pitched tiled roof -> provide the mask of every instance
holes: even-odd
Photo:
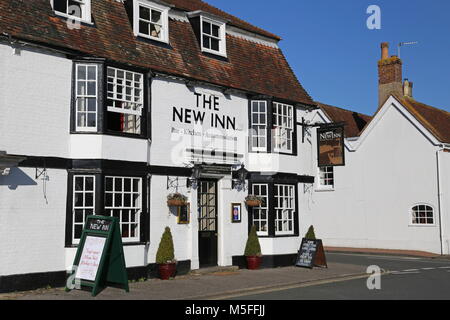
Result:
[[[403,106],[406,107],[411,114],[428,130],[442,143],[450,143],[450,113],[444,110],[433,107],[422,103],[417,101],[412,98],[408,97],[402,97],[404,98],[398,99]]]
[[[262,29],[254,26],[246,22],[215,7],[203,1],[199,0],[162,0],[167,3],[174,5],[176,8],[187,11],[195,11],[199,10],[210,13],[228,20],[230,24],[248,31],[256,33],[274,39],[278,40],[282,39],[278,36]]]
[[[313,101],[300,84],[288,64],[280,49],[254,42],[238,37],[227,35],[227,62],[202,54],[190,23],[176,20],[170,20],[170,46],[166,47],[138,39],[134,35],[130,22],[123,3],[113,0],[92,0],[93,26],[82,25],[80,29],[68,29],[65,19],[56,16],[53,12],[49,0],[0,0],[0,33],[6,33],[16,38],[72,50],[76,52],[149,69],[232,88],[270,96],[290,101],[313,105]],[[201,9],[225,17],[226,14],[198,0],[168,0],[171,4],[187,10]],[[233,24],[244,26],[244,22],[236,18],[230,18]],[[246,29],[252,28],[247,25]]]
[[[357,137],[366,125],[371,121],[372,117],[367,115],[336,107],[319,102],[316,102],[322,111],[334,122],[345,122],[345,133],[346,137]]]

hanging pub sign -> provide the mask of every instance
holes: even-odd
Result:
[[[298,254],[295,265],[298,267],[311,268],[311,270],[314,266],[321,267],[327,267],[326,259],[324,250],[322,240],[318,239],[309,239],[303,238]]]
[[[87,216],[86,223],[78,247],[74,262],[72,271],[67,283],[66,292],[74,288],[79,289],[84,286],[92,288],[92,296],[96,296],[101,290],[109,285],[119,285],[129,293],[128,279],[118,218],[113,217],[95,216]],[[74,287],[69,288],[69,284]]]
[[[318,167],[341,166],[345,166],[344,134],[344,126],[333,126],[331,127],[319,127],[317,130],[317,140],[318,144],[317,148],[318,152]]]

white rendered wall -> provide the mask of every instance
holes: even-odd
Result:
[[[391,106],[355,152],[346,152],[346,167],[335,167],[335,191],[317,191],[313,192],[311,220],[315,227],[317,236],[323,238],[325,246],[418,250],[440,253],[437,197],[436,148],[396,107]],[[435,210],[436,226],[415,226],[411,224],[410,210],[414,204],[425,203],[431,205]]]
[[[27,47],[20,51],[20,55],[14,55],[11,47],[0,43],[0,109],[1,113],[0,122],[0,150],[6,150],[9,154],[50,156],[61,157],[67,156],[68,152],[71,85],[72,61],[67,59],[63,56]]]
[[[67,172],[63,170],[47,169],[48,180],[43,182],[42,177],[35,179],[35,168],[13,168],[9,176],[0,176],[0,251],[1,255],[0,276],[17,274],[60,271],[65,269],[65,232]]]

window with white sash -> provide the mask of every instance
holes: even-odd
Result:
[[[253,217],[253,223],[256,227],[258,236],[268,236],[268,225],[269,205],[269,201],[268,184],[253,184],[252,187],[253,191],[253,195],[259,196],[262,199],[260,207],[252,207]]]
[[[294,218],[295,208],[295,188],[293,185],[289,185],[275,184],[274,188],[275,204],[275,231],[276,235],[290,235],[294,234]]]
[[[108,129],[111,130],[126,133],[137,134],[141,134],[141,118],[143,110],[144,98],[144,85],[143,74],[116,68],[107,67],[107,91]]]
[[[134,0],[134,27],[135,35],[163,42],[168,43],[169,39],[169,35],[168,28],[169,30],[168,17],[169,7],[164,6],[147,0]]]
[[[292,105],[290,105],[274,102],[273,105],[273,125],[274,151],[278,152],[289,153],[293,153],[293,143],[294,121],[294,109]]]
[[[251,151],[267,151],[267,101],[251,101],[251,131],[250,135],[251,143]]]
[[[52,7],[56,14],[66,17],[90,23],[91,21],[91,0],[50,0]]]
[[[86,217],[94,214],[95,206],[95,176],[87,175],[75,175],[73,178],[73,198],[72,209],[73,213],[72,234],[73,235],[72,239],[73,243],[78,243],[81,237],[82,231],[84,227],[86,221]]]
[[[220,22],[201,16],[201,45],[202,51],[219,55],[226,56],[226,38],[225,23]]]
[[[138,242],[140,239],[140,217],[142,210],[142,179],[133,177],[125,177],[105,176],[105,215],[113,216],[118,218],[120,222],[122,238],[123,242]]]
[[[97,131],[97,120],[98,100],[97,65],[81,64],[76,64],[75,101],[75,116],[76,118],[75,123],[76,131]]]
[[[334,167],[330,166],[326,167],[319,167],[318,189],[325,189],[330,190],[334,189]]]
[[[422,204],[414,206],[411,210],[411,216],[412,220],[411,223],[413,225],[435,225],[434,214],[433,206]]]

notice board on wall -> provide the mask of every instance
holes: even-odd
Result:
[[[314,266],[323,267],[327,267],[327,266],[322,240],[318,239],[309,239],[303,238],[298,254],[295,265],[299,267],[311,268],[311,270]]]
[[[113,217],[93,216],[87,216],[86,222],[75,257],[73,270],[69,278],[74,280],[75,284],[92,288],[92,296],[96,296],[101,290],[109,285],[120,285],[129,293],[128,280],[119,223],[117,218]],[[66,292],[72,289],[66,287]]]

